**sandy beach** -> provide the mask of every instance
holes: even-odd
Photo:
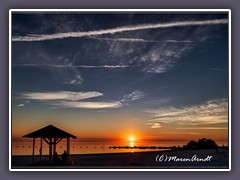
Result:
[[[70,158],[72,165],[66,166],[53,166],[49,165],[45,166],[39,165],[32,165],[31,160],[32,156],[12,156],[12,169],[17,169],[48,168],[73,168],[77,169],[92,168],[90,169],[99,168],[170,168],[168,169],[177,168],[196,168],[223,169],[228,168],[229,154],[227,149],[221,148],[216,151],[216,149],[204,150],[179,150],[147,152],[127,153],[120,153],[98,154],[91,154],[71,155]],[[44,160],[47,160],[47,156],[44,156]],[[38,161],[37,155],[35,160]]]

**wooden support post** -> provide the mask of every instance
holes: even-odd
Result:
[[[51,163],[52,159],[52,138],[49,138],[49,160]]]
[[[40,156],[40,162],[42,159],[42,139],[41,137],[40,147],[39,151],[41,152],[39,152]]]
[[[34,163],[34,157],[35,153],[34,155],[35,151],[34,152],[35,148],[35,138],[33,138],[33,143],[32,156],[32,163]]]
[[[67,140],[67,159],[69,162],[70,149],[70,137],[68,137]]]
[[[54,138],[53,147],[53,153],[55,156],[56,148],[56,138]]]

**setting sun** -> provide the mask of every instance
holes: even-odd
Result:
[[[130,141],[134,141],[136,139],[134,137],[130,137],[129,139]]]

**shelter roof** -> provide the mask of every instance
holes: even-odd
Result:
[[[49,125],[40,129],[25,135],[22,137],[33,138],[66,138],[70,137],[76,139],[77,137],[56,127],[52,125]]]

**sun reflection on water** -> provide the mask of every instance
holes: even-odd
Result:
[[[134,142],[130,142],[130,147],[134,147]]]

